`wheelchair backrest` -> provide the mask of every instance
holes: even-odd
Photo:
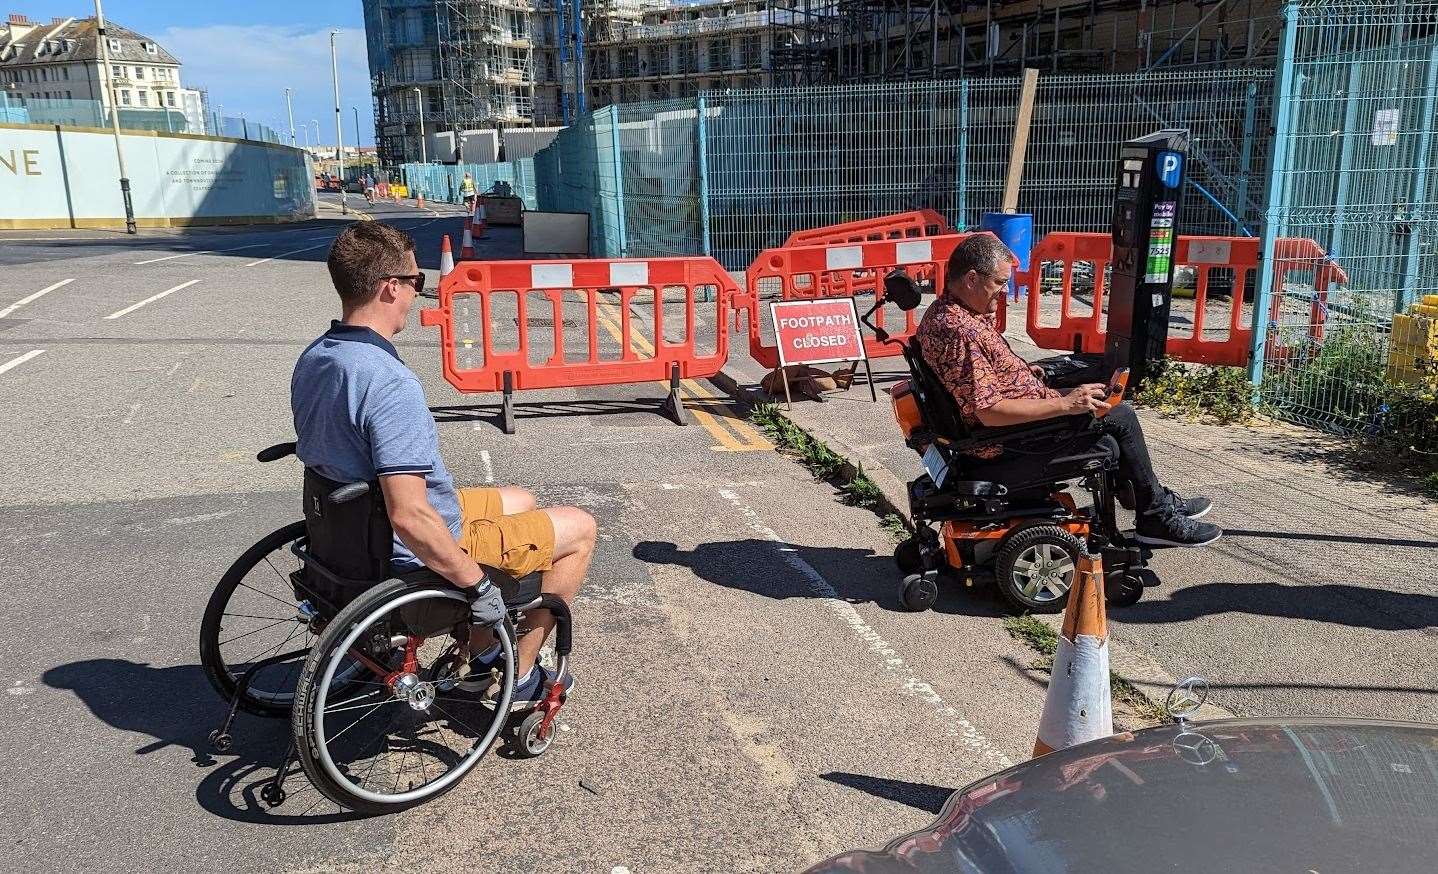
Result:
[[[308,585],[339,609],[364,589],[392,576],[393,532],[379,485],[375,482],[366,493],[343,502],[332,500],[331,495],[345,484],[325,477],[307,467],[304,474],[304,512],[310,558],[339,580],[332,580],[322,573],[306,573]]]
[[[953,441],[962,441],[970,437],[970,430],[963,420],[957,404],[950,393],[923,357],[918,340],[914,338],[903,344],[903,353],[910,371],[913,390],[925,424],[931,435]]]

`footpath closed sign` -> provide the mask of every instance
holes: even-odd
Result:
[[[770,305],[781,365],[829,363],[864,359],[865,355],[854,299],[840,298],[775,302]]]

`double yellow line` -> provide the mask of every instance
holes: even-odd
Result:
[[[729,414],[721,417],[696,407],[685,407],[695,418],[721,445],[713,447],[716,451],[770,451],[774,447],[754,428],[743,419],[728,401],[712,394],[695,380],[683,379],[680,384],[682,391],[706,406],[717,406],[727,410]],[[622,350],[625,346],[621,322],[622,304],[601,302],[595,307],[599,323],[619,344]],[[637,350],[653,358],[656,347],[638,332],[631,332],[631,338]],[[668,391],[669,382],[660,380],[656,383]]]

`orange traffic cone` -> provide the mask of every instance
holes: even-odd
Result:
[[[448,235],[443,235],[440,260],[440,275],[442,279],[454,270],[454,263],[450,239]]]
[[[417,200],[417,208],[421,208],[421,209],[425,207],[425,202],[423,192],[419,191],[416,196]]]
[[[1086,554],[1079,557],[1065,613],[1034,750],[1036,756],[1114,734],[1113,726],[1102,558]]]
[[[481,239],[487,237],[487,217],[485,207],[477,203],[475,209],[473,220],[474,233],[475,237]]]
[[[461,258],[466,259],[470,259],[474,257],[472,232],[470,227],[467,223],[463,230],[461,254]]]

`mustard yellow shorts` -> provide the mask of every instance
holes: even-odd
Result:
[[[510,515],[503,515],[501,493],[495,488],[466,488],[458,491],[462,519],[459,544],[477,562],[499,568],[518,578],[551,569],[555,544],[555,534],[552,520],[546,513],[536,510]]]

